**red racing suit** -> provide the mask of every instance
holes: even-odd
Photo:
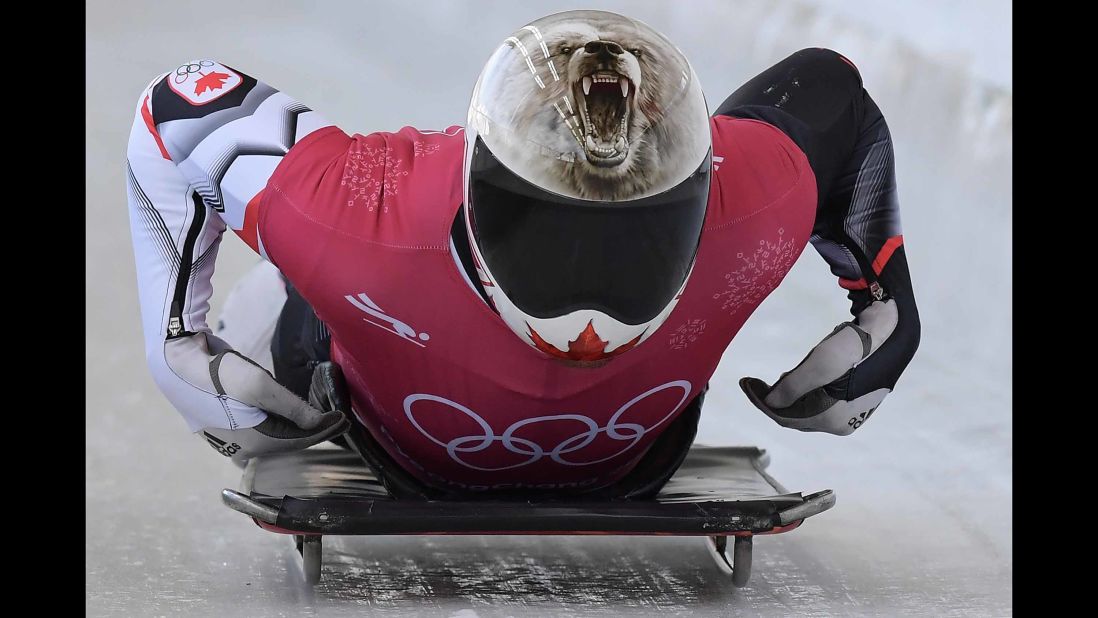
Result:
[[[814,220],[816,186],[805,157],[784,133],[762,122],[719,117],[712,120],[716,166],[704,230],[691,280],[672,315],[646,343],[597,369],[570,367],[520,341],[468,283],[450,250],[450,229],[461,204],[464,139],[458,126],[443,132],[422,132],[409,127],[395,133],[348,136],[336,127],[322,128],[300,141],[276,169],[255,205],[258,236],[268,256],[310,304],[332,333],[332,358],[343,368],[358,417],[394,458],[424,481],[499,486],[512,483],[605,484],[627,472],[659,433],[707,383],[729,343],[750,314],[788,272],[807,243]]]
[[[140,98],[129,149],[130,200],[148,354],[155,378],[195,431],[205,427],[248,427],[263,420],[263,412],[190,385],[165,350],[164,341],[206,330],[205,316],[216,247],[226,226],[277,267],[308,302],[332,334],[331,354],[346,376],[355,416],[393,459],[421,481],[438,486],[501,488],[520,486],[599,487],[621,478],[639,461],[653,441],[706,386],[726,348],[755,309],[781,282],[814,234],[821,195],[805,148],[773,123],[721,114],[712,117],[713,171],[707,213],[695,265],[682,297],[666,322],[642,345],[596,369],[567,366],[521,342],[481,297],[456,258],[450,230],[462,205],[463,130],[459,127],[349,135],[284,94],[229,67],[210,61],[195,61],[155,81]]]

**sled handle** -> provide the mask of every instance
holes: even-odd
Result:
[[[779,521],[782,526],[788,525],[794,522],[820,513],[829,509],[835,505],[836,501],[836,497],[833,490],[828,489],[806,496],[803,502],[799,504],[788,508],[778,513]]]
[[[260,503],[241,493],[230,489],[224,489],[222,492],[222,500],[225,505],[232,509],[250,516],[269,524],[275,525],[277,522],[278,510]]]

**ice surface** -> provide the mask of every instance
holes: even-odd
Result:
[[[868,425],[850,439],[782,430],[750,406],[735,383],[744,374],[774,379],[847,315],[846,301],[822,261],[810,249],[733,343],[712,382],[700,433],[711,444],[757,444],[771,451],[773,475],[794,490],[836,489],[838,505],[791,534],[758,538],[751,585],[736,591],[712,565],[700,539],[603,537],[334,538],[326,540],[325,579],[313,592],[304,587],[289,540],[265,533],[219,503],[219,489],[238,485],[238,470],[193,437],[154,386],[144,366],[122,175],[125,142],[137,95],[154,75],[200,55],[222,60],[291,93],[350,131],[394,130],[404,125],[439,128],[462,123],[473,80],[494,44],[512,28],[541,14],[582,5],[574,2],[202,2],[181,4],[105,2],[87,5],[86,536],[86,602],[88,615],[359,615],[370,612],[446,616],[573,615],[1004,615],[1012,613],[1011,419],[1012,109],[1009,5],[917,1],[881,3],[694,0],[682,3],[622,1],[581,3],[627,13],[660,27],[692,59],[713,108],[742,81],[801,47],[826,46],[840,50],[857,64],[894,133],[907,250],[923,320],[923,347],[898,386]],[[228,237],[219,260],[215,312],[231,282],[255,261],[241,242]]]

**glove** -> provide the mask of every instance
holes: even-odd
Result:
[[[351,411],[349,393],[340,367],[332,361],[318,363],[313,371],[310,383],[309,398],[309,403],[318,410],[327,411],[338,410],[349,416]]]
[[[860,365],[874,354],[894,331],[898,322],[898,314],[895,300],[889,299],[870,303],[856,317],[854,321],[840,324],[792,370],[783,374],[772,387],[758,378],[744,377],[739,384],[751,402],[779,425],[803,431],[825,432],[837,435],[848,435],[865,423],[891,390],[883,387],[855,397],[850,396],[849,386]]]
[[[233,429],[206,427],[199,433],[215,450],[241,464],[258,455],[303,449],[344,433],[350,426],[349,421],[340,410],[324,412],[313,407],[277,382],[269,372],[250,359],[230,348],[227,343],[209,333],[201,332],[188,337],[178,338],[168,341],[166,349],[172,367],[187,374],[181,376],[190,383],[217,393],[228,410],[247,407],[265,412],[267,418],[253,427]]]

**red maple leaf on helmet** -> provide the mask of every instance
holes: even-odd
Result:
[[[228,74],[220,72],[215,71],[202,75],[195,83],[194,95],[199,95],[208,90],[220,90],[224,85],[224,81],[230,78]]]
[[[589,321],[588,324],[575,340],[569,342],[569,348],[567,352],[561,350],[545,340],[528,324],[530,338],[538,349],[550,355],[563,360],[584,361],[594,361],[616,356],[634,347],[639,342],[641,335],[608,353],[604,351],[609,341],[602,341],[593,327],[593,321]]]

